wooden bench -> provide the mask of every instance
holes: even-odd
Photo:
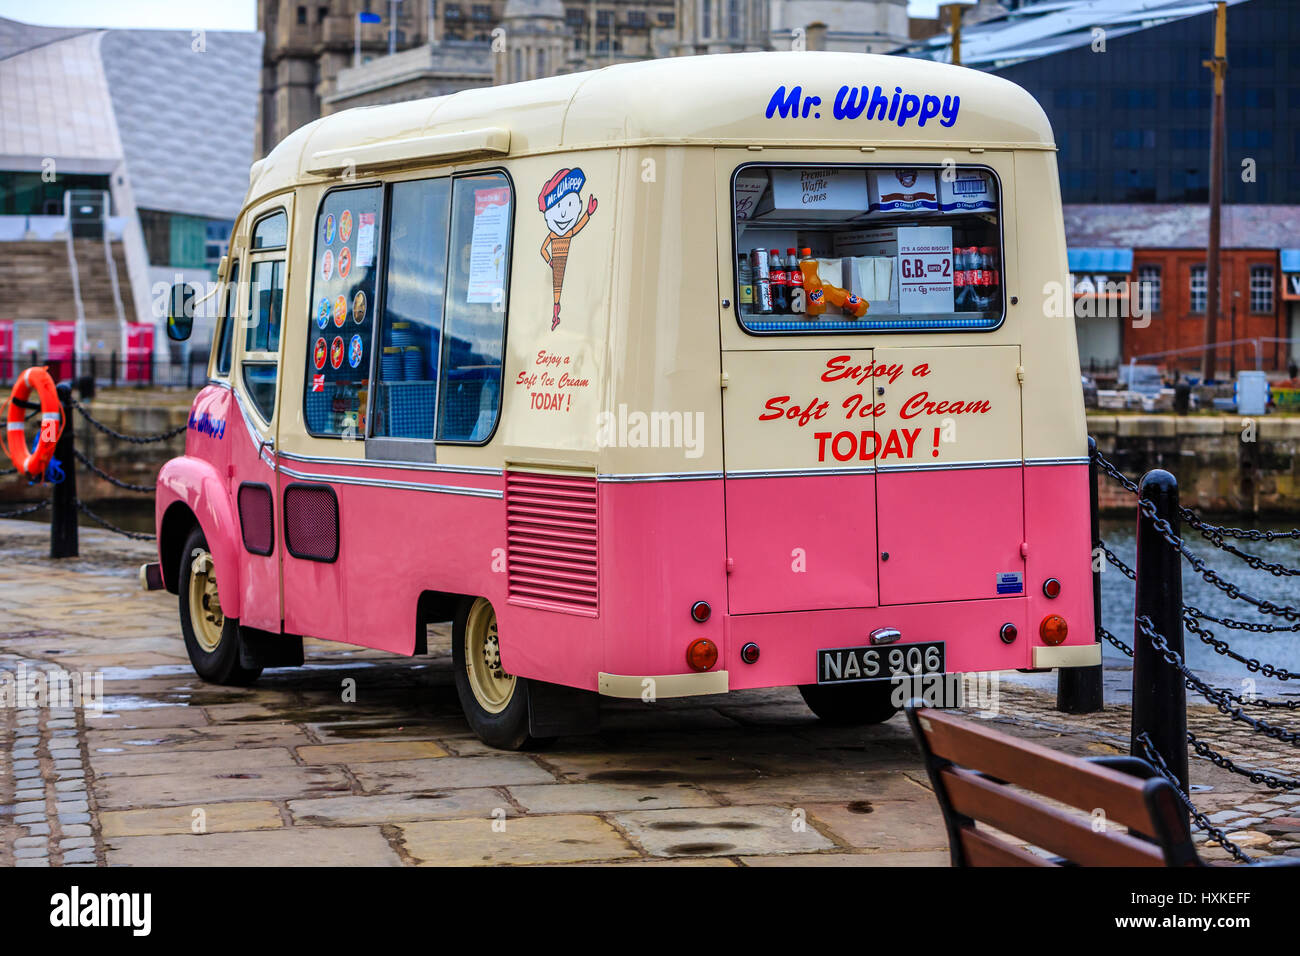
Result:
[[[906,704],[907,717],[920,748],[948,833],[953,866],[1202,866],[1194,846],[1176,790],[1145,761],[1129,756],[1079,758],[1001,733],[979,723],[947,712],[926,708],[914,700]],[[988,830],[989,826],[1058,856],[1036,855]],[[1089,816],[1084,820],[1051,805],[1033,794],[1082,810]],[[1092,818],[1096,810],[1104,814],[1105,828],[1094,829]],[[1125,824],[1130,833],[1121,832],[1114,824]],[[1008,784],[1033,793],[1023,794]]]

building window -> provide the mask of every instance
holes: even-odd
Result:
[[[1189,289],[1190,301],[1189,310],[1194,313],[1205,313],[1207,306],[1207,275],[1205,266],[1192,266],[1190,273],[1190,280]]]
[[[317,12],[317,23],[321,25],[327,17],[330,9],[326,6],[319,6]]]
[[[727,20],[727,34],[730,39],[738,39],[740,36],[740,23],[739,0],[727,0],[727,6],[726,10]]]
[[[489,22],[492,18],[492,11],[490,5],[478,4],[474,4],[471,9],[471,16],[474,21],[479,22]]]
[[[1126,130],[1114,130],[1112,140],[1113,147],[1117,149],[1153,149],[1156,144],[1156,131],[1151,129],[1128,129]]]
[[[597,10],[597,26],[603,28],[608,28],[611,24],[613,17],[613,12],[609,10]]]
[[[665,13],[657,13],[657,20],[660,25],[664,27],[675,27],[675,14],[671,12]]]
[[[700,36],[703,38],[708,38],[712,36],[712,0],[701,0]]]
[[[1249,287],[1250,297],[1250,309],[1252,313],[1271,314],[1275,311],[1274,300],[1274,270],[1270,265],[1251,266]]]
[[[640,30],[646,28],[646,15],[644,10],[632,10],[628,12],[628,27],[635,30]]]
[[[1148,313],[1159,313],[1162,307],[1161,286],[1161,267],[1154,265],[1144,265],[1139,267],[1138,273],[1140,301]]]
[[[460,21],[463,17],[462,10],[460,4],[447,4],[444,14],[444,20]]]
[[[306,25],[308,21],[307,18],[307,6],[298,6],[296,11],[297,25]]]
[[[567,25],[571,27],[580,27],[584,25],[585,21],[585,14],[583,10],[579,8],[567,7],[565,17]]]

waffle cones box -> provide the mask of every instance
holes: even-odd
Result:
[[[868,175],[870,210],[875,215],[912,215],[923,212],[934,212],[939,210],[935,169],[895,168],[869,169]]]
[[[868,194],[865,170],[858,169],[805,167],[801,168],[778,168],[771,171],[772,190],[762,200],[756,213],[756,218],[778,219],[797,214],[801,220],[813,219],[842,220],[865,214],[868,208]]]

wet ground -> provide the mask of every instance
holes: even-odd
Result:
[[[436,628],[429,657],[406,659],[341,645],[309,642],[307,667],[269,671],[253,689],[205,686],[191,672],[179,635],[175,596],[138,591],[134,568],[152,556],[151,546],[83,530],[81,559],[51,562],[46,529],[28,522],[0,521],[0,670],[100,675],[103,708],[0,706],[0,865],[239,864],[395,865],[434,864],[946,865],[948,857],[941,819],[903,718],[866,729],[831,729],[818,724],[791,688],[680,701],[603,703],[601,735],[559,740],[544,750],[521,754],[493,752],[470,734],[455,698],[446,630]],[[1193,770],[1198,802],[1254,853],[1300,852],[1300,796],[1279,796],[1198,760]],[[995,720],[1001,728],[1077,754],[1116,753],[1127,748],[1128,710],[1123,704],[1083,719],[1056,714],[1052,689],[1002,681]],[[1294,749],[1227,729],[1224,719],[1201,708],[1192,724],[1239,759],[1296,775]],[[1206,858],[1223,858],[1222,849],[1206,847]]]

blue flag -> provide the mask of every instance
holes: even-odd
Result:
[[[379,14],[368,12],[358,12],[358,19],[360,23],[381,23],[381,17]]]

